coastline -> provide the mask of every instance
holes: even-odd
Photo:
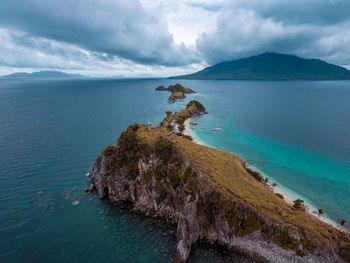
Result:
[[[293,195],[286,189],[282,189],[285,187],[276,186],[273,190],[271,185],[269,183],[269,188],[272,192],[281,194],[284,198],[285,202],[292,206],[294,205],[293,201],[297,199],[299,197],[299,198],[304,200],[306,209],[305,212],[316,219],[328,224],[336,228],[341,231],[348,232],[345,228],[345,230],[340,228],[338,224],[334,221],[326,216],[327,215],[318,216],[318,215],[316,210],[318,210],[310,204],[303,196],[296,196],[293,199]],[[313,212],[315,211],[316,213]]]
[[[267,188],[271,191],[276,194],[277,193],[283,195],[283,200],[288,204],[292,206],[294,205],[293,201],[299,198],[304,200],[306,209],[305,212],[314,218],[330,225],[341,231],[343,231],[348,233],[350,232],[346,229],[342,229],[337,222],[327,217],[325,216],[327,215],[318,216],[318,214],[313,212],[316,211],[317,213],[317,208],[314,207],[308,202],[309,201],[302,199],[306,197],[296,195],[295,193],[295,196],[289,192],[287,187],[276,186],[274,189],[271,184],[269,182]],[[188,118],[184,123],[185,128],[183,132],[184,135],[187,135],[192,137],[194,142],[201,145],[207,146],[209,146],[202,142],[201,142],[197,139],[195,139],[194,135],[190,130],[190,123],[192,120],[192,118]],[[248,164],[248,167],[255,171],[258,170],[256,167],[250,166]],[[272,179],[267,175],[258,171],[260,173],[265,177]]]
[[[192,122],[192,118],[189,118],[185,120],[184,124],[185,128],[183,132],[183,134],[188,136],[192,136],[192,133],[191,135],[189,127],[191,120]],[[198,143],[198,141],[197,141],[192,137],[194,142]]]

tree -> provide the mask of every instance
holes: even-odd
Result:
[[[318,218],[322,215],[324,215],[324,210],[320,208],[319,210],[318,208]]]
[[[304,201],[305,200],[298,199],[292,202],[294,202],[293,208],[294,207],[295,209],[299,209],[304,211],[305,210]]]
[[[347,224],[347,221],[343,219],[341,219],[339,223],[341,228],[345,228],[346,224]]]
[[[182,124],[178,126],[178,130],[181,132],[183,132],[185,128],[186,127]]]

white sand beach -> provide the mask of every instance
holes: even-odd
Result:
[[[326,214],[318,216],[317,209],[313,207],[305,201],[306,211],[309,215],[313,217],[337,228],[343,231],[347,231],[345,230],[340,228],[339,224],[331,219],[327,218]],[[266,187],[269,187],[267,188],[275,193],[278,193],[282,195],[284,199],[289,205],[293,206],[294,204],[294,200],[298,199],[298,198],[293,196],[281,187],[277,185],[277,186],[273,188],[271,184],[273,183],[271,183]],[[191,134],[190,129],[189,127],[192,120],[193,119],[189,118],[184,123],[185,128],[183,132],[186,135],[192,136],[194,142],[198,143],[199,144],[204,144],[199,142],[199,141],[194,138],[193,134]],[[253,171],[254,170],[256,168],[252,167]],[[301,200],[302,198],[303,197],[299,197]]]

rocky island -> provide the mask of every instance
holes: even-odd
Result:
[[[253,257],[259,262],[345,262],[350,260],[350,235],[305,213],[303,209],[289,205],[277,194],[270,190],[260,174],[247,168],[244,161],[237,155],[197,144],[180,132],[174,132],[175,126],[181,126],[186,119],[206,113],[204,106],[196,101],[191,101],[184,110],[176,113],[166,112],[166,117],[158,127],[137,124],[131,125],[120,136],[115,146],[108,145],[97,158],[88,175],[92,183],[86,191],[90,193],[96,191],[99,198],[107,198],[116,202],[128,201],[133,203],[133,209],[146,215],[163,218],[165,222],[177,223],[177,241],[172,262],[188,262],[192,246],[202,241],[223,246],[230,250],[241,251]]]
[[[177,83],[178,84],[168,86],[168,88],[163,87],[165,86],[160,86],[155,90],[160,91],[167,91],[171,92],[171,94],[168,99],[169,102],[175,102],[181,99],[182,99],[186,98],[185,94],[194,93],[196,92],[190,89],[189,88]]]

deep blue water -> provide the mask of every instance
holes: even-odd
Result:
[[[175,236],[171,234],[172,228],[131,212],[129,207],[121,207],[84,194],[83,189],[89,185],[86,174],[96,157],[107,144],[114,144],[121,131],[133,122],[146,123],[148,119],[155,125],[163,119],[165,110],[180,110],[190,99],[199,99],[210,113],[199,118],[199,125],[191,128],[195,138],[202,143],[241,155],[251,165],[294,194],[302,197],[315,207],[324,209],[328,217],[334,220],[342,218],[350,220],[350,82],[305,82],[192,81],[188,80],[180,82],[199,92],[182,102],[171,104],[167,102],[168,93],[153,91],[157,86],[176,83],[171,80],[158,79],[138,80],[99,80],[95,79],[47,81],[1,79],[0,85],[0,262],[94,262],[98,261],[115,262],[170,262]],[[192,257],[192,262],[226,262],[227,258],[214,250],[198,249]],[[70,204],[74,198],[80,198],[80,206],[74,207]],[[216,127],[222,127],[224,131],[215,133],[210,130]],[[248,262],[238,256],[237,262]]]

